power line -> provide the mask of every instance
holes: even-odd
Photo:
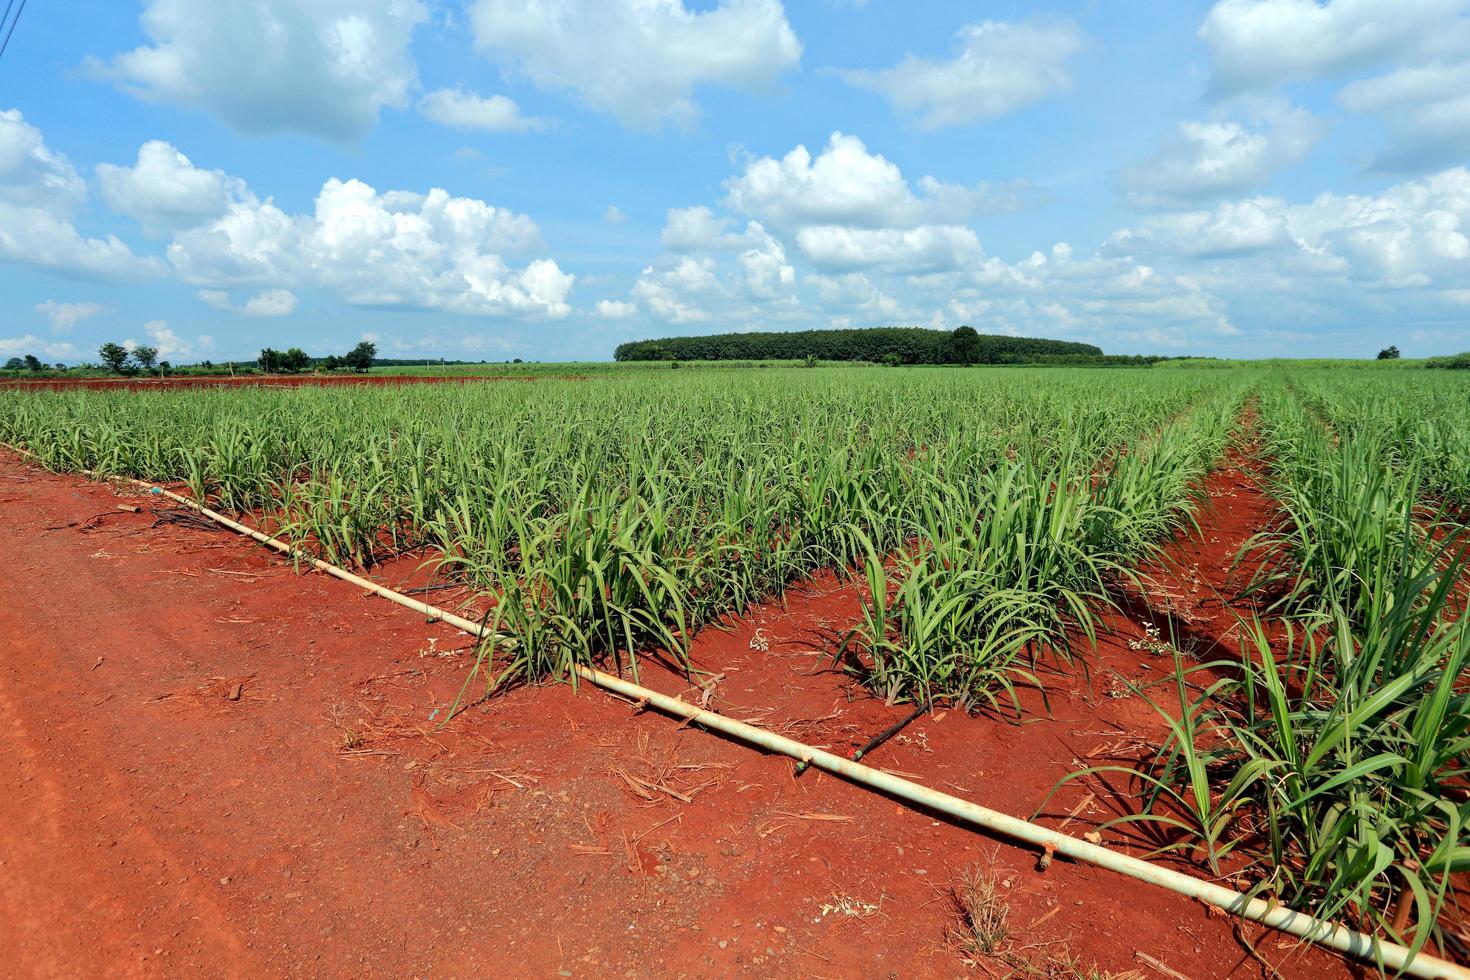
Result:
[[[3,42],[0,42],[0,58],[2,58],[15,31],[16,26],[25,8],[27,0],[20,0],[19,6],[15,12],[14,18],[10,21],[10,25]],[[10,7],[14,0],[10,0],[6,8],[6,14],[8,17],[10,11]],[[3,27],[4,20],[0,18],[0,27]]]
[[[0,15],[0,34],[4,34],[6,25],[10,20],[11,14],[16,0],[7,0],[3,15]],[[0,53],[3,53],[4,45],[0,45]]]

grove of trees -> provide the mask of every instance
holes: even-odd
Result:
[[[140,345],[129,348],[114,342],[107,342],[98,347],[98,356],[104,366],[114,374],[132,374],[138,371],[152,371],[156,368],[161,375],[171,368],[169,361],[158,361],[159,348],[150,346]]]
[[[376,347],[372,342],[362,341],[344,356],[329,355],[321,359],[314,359],[301,349],[294,346],[283,352],[270,348],[261,349],[257,362],[262,372],[269,374],[295,374],[317,367],[327,371],[349,368],[362,374],[371,369],[376,359]]]
[[[740,333],[668,338],[625,343],[615,348],[616,361],[685,360],[800,360],[809,357],[830,361],[862,361],[903,364],[977,364],[1034,363],[1056,357],[1101,358],[1102,350],[1094,345],[1065,341],[980,334],[966,325],[951,332],[907,327]]]
[[[269,374],[294,374],[307,370],[311,364],[311,359],[301,348],[293,347],[283,352],[268,347],[261,350],[257,363],[263,372]]]

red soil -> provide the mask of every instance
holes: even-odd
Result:
[[[309,375],[179,376],[164,378],[53,378],[29,380],[8,378],[0,379],[0,388],[34,391],[74,390],[78,389],[144,391],[249,387],[287,387],[395,386],[409,384],[489,382],[496,381],[585,380],[585,376],[568,375],[564,376],[517,375],[507,376],[479,375],[452,376],[442,375],[369,375]]]
[[[465,676],[464,637],[323,575],[304,575],[236,536],[153,523],[152,514],[117,510],[121,491],[28,467],[0,458],[0,562],[8,581],[0,632],[0,959],[14,976],[247,975],[379,976],[552,975],[958,976],[968,969],[948,936],[956,921],[949,893],[971,865],[995,872],[1010,913],[1012,956],[1157,975],[1153,962],[1190,977],[1263,975],[1225,916],[1153,887],[1064,860],[1039,873],[1034,852],[930,817],[816,771],[795,779],[791,765],[600,694],[563,685],[515,690],[435,727]],[[1128,648],[1143,626],[1114,615],[1089,669],[1046,674],[1052,717],[1031,713],[1025,726],[952,712],[924,717],[864,760],[1009,813],[1030,817],[1062,774],[1136,753],[1162,729],[1155,713],[1137,697],[1110,698],[1113,673],[1144,682],[1164,675],[1165,661]],[[862,597],[856,586],[825,579],[698,640],[696,659],[718,677],[710,707],[843,751],[903,715],[823,667],[831,636],[854,624]],[[1236,546],[1262,519],[1265,503],[1244,474],[1232,469],[1213,478],[1204,539],[1175,543],[1147,593],[1190,613],[1202,635],[1228,629],[1212,605]],[[1248,925],[1241,933],[1285,975],[1345,975],[1343,962]],[[1072,782],[1047,805],[1042,821],[1056,827],[1087,797],[1068,829],[1081,834],[1119,805],[1099,784]],[[645,661],[641,680],[666,691],[688,690],[681,677]],[[394,586],[412,569],[378,570]],[[1007,973],[1000,960],[985,960],[983,973]]]

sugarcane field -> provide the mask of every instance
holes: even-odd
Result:
[[[762,0],[250,0],[134,0],[87,10],[9,0],[0,29],[0,977],[692,977],[1169,980],[1470,976],[1470,123],[1470,5],[1349,0],[1006,5]]]

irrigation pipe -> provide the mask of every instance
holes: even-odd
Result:
[[[90,477],[129,483],[185,505],[206,517],[297,561],[369,591],[422,614],[431,621],[442,621],[482,638],[490,638],[489,634],[477,623],[389,589],[379,584],[300,551],[289,544],[231,519],[205,506],[193,498],[181,495],[152,483],[131,478],[98,473],[90,470],[80,470],[82,474]],[[5,448],[25,457],[39,461],[34,453],[7,443],[0,443]]]
[[[777,753],[963,823],[1039,847],[1046,854],[1057,854],[1147,882],[1251,920],[1399,973],[1436,980],[1470,980],[1470,970],[1425,952],[1413,953],[1409,948],[1210,882],[1139,859],[946,794],[720,714],[589,667],[573,665],[574,674],[593,685],[772,753]],[[497,642],[506,639],[472,621],[407,596],[304,553],[283,542],[219,514],[195,500],[143,481],[82,471],[85,475],[123,480],[174,500],[237,532],[310,566],[440,622],[445,622],[479,638]],[[32,452],[4,443],[0,444],[23,456],[38,459]]]

